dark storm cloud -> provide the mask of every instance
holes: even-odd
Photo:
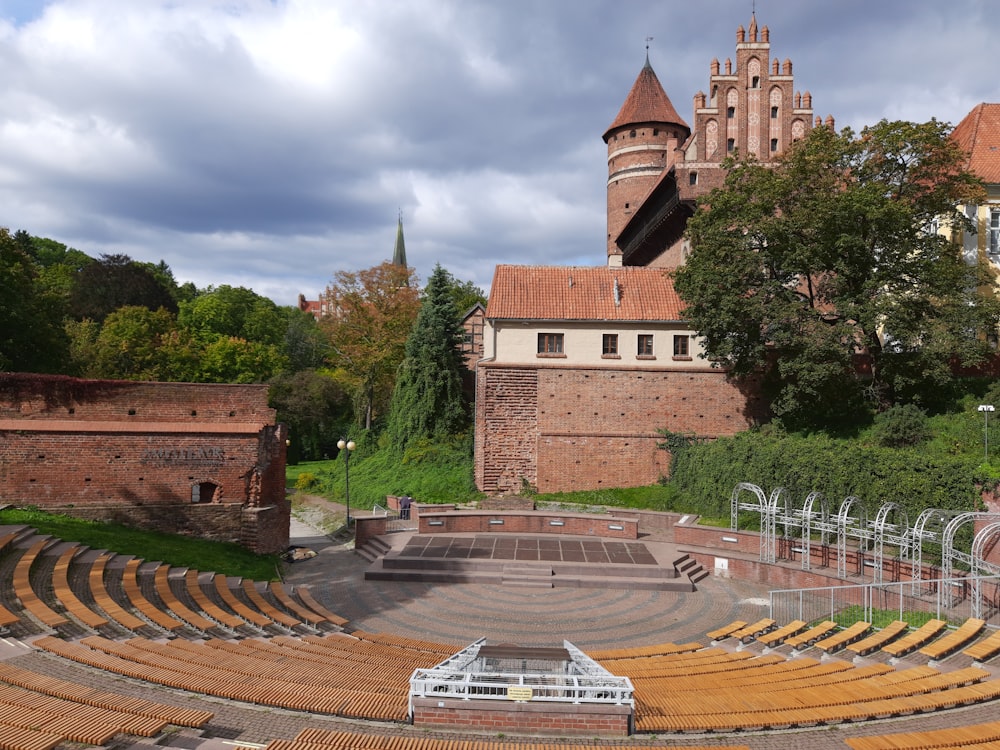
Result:
[[[391,256],[397,213],[402,210],[409,260],[424,278],[438,261],[457,276],[487,286],[498,262],[594,264],[604,262],[606,151],[601,139],[643,64],[647,36],[651,62],[681,117],[691,122],[693,94],[707,88],[711,59],[733,57],[736,27],[750,21],[750,3],[740,0],[617,2],[610,0],[372,0],[368,2],[231,0],[158,1],[56,0],[43,4],[0,0],[0,94],[5,104],[0,120],[0,223],[59,240],[93,254],[115,250],[143,260],[167,260],[180,280],[247,285],[290,305],[300,291],[313,297],[339,269],[366,267]],[[772,56],[794,62],[797,88],[811,91],[816,112],[857,129],[884,117],[957,122],[979,101],[1000,99],[990,76],[995,12],[985,0],[905,0],[821,2],[757,0],[757,19],[770,27]]]

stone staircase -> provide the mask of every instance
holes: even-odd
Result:
[[[385,556],[393,548],[381,537],[374,537],[361,547],[355,548],[355,552],[364,558],[369,562],[374,562]]]
[[[673,562],[674,569],[679,576],[686,576],[693,586],[710,575],[709,571],[707,571],[696,560],[685,553]]]
[[[551,566],[512,564],[504,564],[502,574],[502,585],[537,588],[554,588],[553,580],[554,572]]]

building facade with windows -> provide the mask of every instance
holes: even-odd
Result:
[[[987,192],[985,203],[963,207],[966,213],[976,226],[976,234],[965,233],[961,240],[966,257],[971,260],[977,257],[988,260],[997,277],[997,285],[1000,289],[1000,103],[980,103],[953,130],[952,137],[968,155],[967,169],[985,182]]]
[[[669,473],[669,453],[659,448],[661,429],[703,436],[731,435],[759,419],[759,401],[727,378],[725,373],[700,357],[700,343],[683,319],[681,302],[663,269],[631,267],[556,267],[500,265],[495,272],[485,318],[483,358],[477,367],[475,472],[478,488],[489,493],[513,493],[529,486],[543,492],[648,485]]]

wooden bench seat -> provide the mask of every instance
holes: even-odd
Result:
[[[5,628],[20,622],[20,615],[0,605],[0,626]],[[0,550],[4,550],[18,537],[23,533],[23,528],[17,528],[6,531],[0,538]]]
[[[807,623],[802,620],[792,620],[792,621],[774,630],[757,636],[756,639],[768,647],[773,647],[781,644],[785,639],[798,633],[806,627]]]
[[[829,635],[836,627],[836,622],[828,620],[820,623],[797,635],[790,637],[785,640],[784,644],[796,650],[809,646]]]
[[[201,574],[196,569],[188,569],[185,573],[185,584],[188,594],[201,610],[214,620],[228,628],[236,629],[246,625],[246,620],[220,606],[207,595],[202,587],[200,582]]]
[[[84,603],[71,588],[69,577],[69,572],[72,561],[84,548],[74,544],[67,547],[60,555],[53,572],[53,587],[56,598],[66,608],[67,612],[88,627],[94,629],[102,628],[108,624],[108,619]]]
[[[0,725],[0,747],[4,750],[52,750],[65,740],[61,735],[34,729],[29,729],[4,725]]]
[[[909,624],[901,620],[896,620],[869,636],[846,646],[847,650],[863,656],[880,649],[887,644],[902,636],[909,629]]]
[[[747,626],[749,622],[742,620],[736,620],[724,626],[706,633],[706,637],[714,641],[724,639],[730,636],[735,632]]]
[[[315,626],[328,622],[326,617],[301,604],[294,599],[290,591],[286,589],[282,583],[276,581],[269,584],[269,588],[271,593],[278,601],[281,605],[298,617],[301,621]]]
[[[1000,630],[994,630],[986,637],[980,641],[965,648],[962,653],[980,662],[988,660],[1000,653]]]
[[[48,695],[102,708],[110,708],[156,719],[178,726],[201,728],[214,718],[214,713],[209,711],[173,706],[137,697],[102,690],[34,672],[5,662],[0,662],[0,681]]]
[[[140,568],[144,561],[140,558],[132,558],[127,563],[123,573],[122,584],[126,594],[134,607],[138,610],[140,614],[168,632],[174,632],[184,627],[185,623],[150,601],[142,592],[140,578]]]
[[[985,621],[977,618],[969,618],[958,628],[927,644],[920,648],[918,652],[934,660],[939,660],[944,658],[964,647],[976,638],[985,627]]]
[[[330,623],[340,627],[347,625],[349,621],[326,608],[320,603],[316,599],[308,586],[297,586],[295,591],[304,605]]]
[[[112,620],[128,630],[135,632],[139,631],[148,626],[146,621],[136,616],[124,608],[110,595],[104,580],[104,575],[108,561],[114,557],[113,553],[102,553],[94,562],[88,577],[91,593],[97,606]]]
[[[161,563],[154,571],[154,581],[157,594],[170,615],[187,623],[199,631],[206,632],[214,630],[218,627],[218,623],[193,610],[180,600],[171,587],[169,578],[170,574],[170,566]]]
[[[948,626],[945,621],[937,619],[931,619],[915,630],[896,640],[883,646],[881,650],[893,657],[901,657],[925,645],[943,631]]]
[[[214,574],[213,583],[217,593],[225,605],[238,615],[247,621],[261,628],[266,628],[275,624],[273,620],[261,612],[250,607],[235,595],[228,583],[228,577],[222,574]]]
[[[864,637],[871,629],[871,624],[865,621],[859,621],[816,642],[814,646],[827,653],[832,653]]]
[[[924,750],[928,748],[949,748],[965,746],[975,746],[984,747],[984,743],[1000,743],[1000,721],[980,724],[952,727],[941,729],[870,736],[845,738],[846,744],[853,750]]]
[[[253,605],[260,612],[271,620],[291,628],[303,625],[302,621],[277,608],[266,599],[257,588],[256,583],[250,579],[243,579],[243,591]]]
[[[775,620],[768,618],[762,618],[757,621],[732,632],[728,635],[741,642],[746,642],[772,630],[775,626]]]
[[[52,542],[50,536],[36,540],[29,549],[22,555],[15,568],[13,579],[13,585],[15,594],[27,612],[49,628],[57,628],[71,624],[67,618],[50,607],[35,593],[30,580],[30,571],[40,553]]]

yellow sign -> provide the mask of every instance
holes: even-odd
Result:
[[[523,686],[508,686],[507,691],[507,695],[508,699],[518,701],[530,701],[533,696],[533,691],[531,687]]]

